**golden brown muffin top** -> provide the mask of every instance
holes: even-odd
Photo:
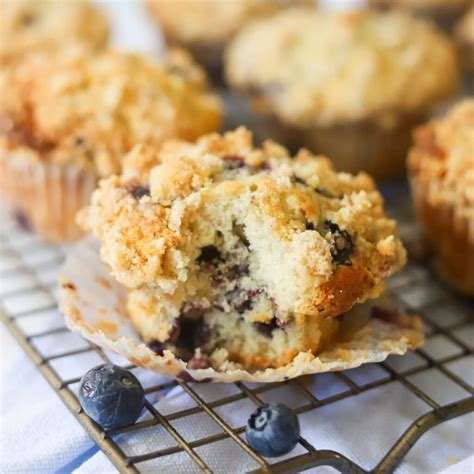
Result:
[[[92,55],[83,49],[74,47],[65,49],[54,54],[40,52],[19,63],[0,72],[0,90],[9,92],[0,96],[0,145],[4,150],[25,150],[36,158],[61,163],[73,161],[81,167],[93,169],[102,177],[120,171],[121,156],[138,143],[147,143],[156,147],[169,138],[195,139],[202,134],[215,130],[220,126],[221,104],[217,97],[209,91],[202,71],[182,52],[174,52],[161,65],[138,55],[109,50]]]
[[[396,232],[395,222],[385,216],[381,197],[369,176],[363,173],[356,176],[336,172],[327,158],[315,156],[303,149],[293,159],[286,149],[272,142],[265,143],[262,148],[254,147],[250,132],[242,128],[224,135],[213,134],[203,137],[195,144],[179,141],[169,141],[159,151],[139,146],[124,160],[124,174],[103,180],[81,218],[82,225],[100,239],[102,258],[118,281],[129,288],[148,288],[159,292],[174,305],[180,306],[184,299],[207,294],[210,278],[200,278],[202,253],[213,246],[224,256],[249,249],[250,278],[264,288],[282,313],[282,319],[289,318],[291,313],[319,316],[338,316],[356,303],[379,294],[387,277],[405,262],[405,252]]]
[[[314,4],[316,0],[185,0],[145,0],[150,11],[160,23],[165,32],[172,38],[184,43],[202,42],[206,43],[227,40],[247,22],[257,18],[265,17],[292,4]]]
[[[258,98],[264,98],[267,107],[286,123],[299,126],[328,125],[374,119],[386,126],[390,126],[405,114],[425,112],[429,107],[450,95],[456,85],[457,73],[455,50],[450,40],[428,23],[399,12],[356,12],[348,13],[321,11],[315,9],[293,8],[247,26],[232,40],[227,52],[226,73],[231,85],[251,92]]]
[[[40,50],[53,50],[69,42],[81,42],[94,48],[101,47],[106,43],[109,31],[107,19],[101,12],[85,1],[23,0],[8,0],[0,2],[0,60],[3,64],[19,59],[29,52]]]
[[[458,213],[469,218],[474,218],[474,99],[470,98],[459,103],[450,110],[445,117],[433,121],[417,130],[415,136],[415,144],[409,155],[409,167],[414,176],[423,183],[429,185],[431,190],[430,197],[432,204],[448,204],[454,206]]]

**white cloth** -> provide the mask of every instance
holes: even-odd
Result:
[[[108,459],[95,445],[4,327],[0,327],[1,347],[0,400],[0,473],[111,473],[116,471]],[[361,394],[300,415],[302,435],[318,449],[333,449],[341,452],[367,469],[372,468],[414,419],[430,409],[397,381]],[[397,472],[401,474],[439,472],[446,468],[449,473],[474,473],[474,415],[470,414],[443,424],[424,435],[406,457]],[[157,54],[161,49],[154,30],[138,4],[132,1],[98,2],[110,14],[114,24],[113,37],[117,46]],[[232,441],[227,439],[210,445],[200,447],[195,450],[215,472],[243,472],[259,466]],[[161,426],[156,425],[135,436],[123,435],[116,440],[127,454],[140,454],[176,444]],[[174,420],[172,424],[187,441],[221,432],[219,426],[202,412],[188,417]],[[422,377],[416,381],[441,404],[468,396],[436,372]],[[197,472],[197,467],[185,452],[142,463],[138,467],[145,472]],[[233,427],[243,426],[255,406],[249,399],[216,408],[217,413]],[[177,386],[156,402],[155,407],[164,415],[195,405],[189,396]],[[101,360],[87,353],[71,358],[67,363],[58,360],[54,367],[64,377],[79,376]],[[84,342],[75,335],[61,334],[36,341],[44,355],[81,346]],[[307,379],[309,388],[322,399],[343,390],[342,383],[331,373]],[[307,403],[294,387],[287,385],[262,394],[263,401],[278,401],[296,407]],[[201,384],[194,387],[207,402],[239,391],[234,385]],[[60,322],[60,315],[54,311],[25,321],[23,329],[32,333],[39,329],[53,328]],[[351,372],[350,376],[360,384],[386,375],[376,366],[367,366]],[[161,383],[164,379],[153,374],[137,371],[145,386]],[[472,377],[472,358],[457,363],[458,374]],[[407,364],[416,356],[409,355],[393,364]],[[14,301],[12,305],[35,305],[33,301]],[[335,472],[327,467],[310,470],[318,473]],[[297,447],[291,456],[301,453],[303,448]],[[47,297],[38,293],[37,301]],[[446,348],[441,344],[436,350],[442,351]],[[3,263],[10,265],[7,257]],[[7,282],[10,286],[19,282]]]
[[[94,444],[5,329],[0,327],[2,353],[1,364],[1,399],[0,414],[2,438],[0,456],[0,473],[33,473],[68,472],[71,467],[77,467],[76,473],[101,473],[116,472],[103,452],[95,452]],[[396,381],[358,395],[303,414],[299,416],[303,436],[318,449],[333,449],[341,452],[367,469],[373,467],[382,456],[416,417],[427,411],[428,407]],[[408,454],[397,472],[401,474],[439,472],[448,467],[448,473],[474,473],[474,415],[470,414],[442,424],[425,434]],[[212,445],[200,447],[196,451],[214,471],[234,473],[247,471],[258,466],[232,440],[225,440]],[[174,445],[174,439],[158,424],[134,436],[122,435],[117,441],[127,454],[139,454]],[[218,433],[221,429],[206,415],[201,413],[173,421],[173,425],[187,441]],[[175,455],[143,463],[138,467],[145,472],[195,472],[197,468],[185,453]],[[248,399],[217,408],[217,413],[233,427],[242,426],[255,407]],[[177,386],[154,404],[160,413],[167,414],[195,406],[189,396]],[[464,395],[445,381],[441,384],[437,376],[431,376],[423,389],[440,401],[453,401]],[[305,403],[304,398],[292,386],[284,386],[261,395],[264,401],[282,401],[297,408]],[[309,379],[309,388],[321,398],[337,393],[344,387],[332,374]],[[238,389],[232,385],[194,385],[203,398],[208,401],[236,393]],[[350,373],[351,378],[361,384],[381,377],[376,366],[367,366]],[[137,373],[145,386],[164,382],[161,377],[141,371]],[[327,468],[311,470],[319,473],[330,472]],[[472,365],[466,364],[462,370],[472,370]],[[297,454],[303,450],[298,447],[291,455]]]

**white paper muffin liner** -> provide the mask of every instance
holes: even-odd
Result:
[[[81,170],[73,164],[57,164],[31,157],[26,152],[16,151],[17,152],[1,153],[0,162],[0,190],[8,210],[26,226],[50,242],[57,243],[74,240],[81,236],[82,232],[75,222],[75,215],[79,209],[86,205],[92,192],[95,188],[97,179],[94,173]]]
[[[467,295],[474,296],[474,218],[470,217],[464,213],[460,212],[457,206],[440,200],[439,195],[440,191],[438,181],[434,180],[428,181],[418,178],[415,173],[411,173],[409,179],[414,206],[425,235],[433,254],[432,262],[434,270],[446,283],[456,290]]]
[[[219,371],[211,368],[193,370],[187,369],[187,364],[166,349],[161,357],[141,341],[125,312],[126,290],[113,280],[99,257],[98,246],[92,237],[86,237],[73,248],[60,273],[60,307],[64,315],[68,327],[99,346],[119,354],[138,366],[152,370],[166,376],[187,381],[220,382],[246,381],[251,382],[277,382],[308,374],[349,369],[365,363],[382,361],[390,354],[403,355],[408,349],[419,347],[423,342],[422,325],[419,317],[396,314],[390,322],[373,318],[360,330],[356,333],[351,341],[335,343],[332,347],[314,356],[310,353],[299,353],[292,362],[282,367],[250,372],[238,367],[232,362],[224,363]]]

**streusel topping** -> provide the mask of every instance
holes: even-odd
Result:
[[[469,218],[474,218],[474,99],[471,98],[463,101],[454,106],[445,117],[435,120],[418,130],[415,135],[415,144],[409,155],[409,166],[411,171],[417,179],[431,185],[430,200],[437,203],[445,203],[455,206],[457,212]]]
[[[267,320],[278,310],[279,320],[284,321],[299,315],[338,316],[354,304],[381,293],[384,279],[404,263],[405,253],[396,231],[395,223],[385,216],[381,197],[369,176],[362,173],[356,176],[335,172],[327,158],[315,156],[303,149],[292,159],[285,148],[269,141],[260,148],[253,146],[251,134],[245,128],[221,135],[213,134],[202,138],[195,144],[178,141],[167,142],[159,152],[148,147],[139,147],[126,159],[122,175],[103,180],[80,220],[83,226],[94,233],[101,240],[101,256],[117,280],[128,288],[145,289],[166,309],[165,313],[176,315],[184,304],[204,306],[221,299],[223,307],[236,303],[235,292],[251,295]]]
[[[193,140],[202,134],[216,130],[220,126],[221,106],[219,99],[209,91],[202,72],[183,52],[160,65],[138,55],[109,50],[92,56],[81,48],[70,48],[52,56],[48,54],[37,54],[15,67],[8,68],[0,74],[0,90],[8,90],[8,94],[2,94],[0,100],[0,141],[7,149],[26,147],[40,158],[58,162],[74,161],[81,166],[94,168],[101,177],[120,171],[121,157],[137,143],[145,143],[155,146],[170,138]]]
[[[81,42],[94,48],[101,47],[106,43],[109,29],[107,19],[101,12],[86,1],[22,0],[10,0],[0,2],[0,59],[3,64],[22,58],[29,52],[43,50],[54,50],[64,46],[68,42]]]
[[[247,26],[233,40],[227,52],[226,74],[231,84],[266,100],[268,106],[283,122],[298,126],[327,125],[374,119],[387,127],[395,123],[405,114],[422,112],[451,94],[457,79],[456,56],[451,42],[430,24],[398,12],[361,12],[343,13],[301,8],[293,8]]]

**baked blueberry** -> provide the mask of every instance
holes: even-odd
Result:
[[[140,185],[134,185],[130,184],[126,186],[126,190],[137,200],[139,200],[143,197],[146,196],[150,196],[150,191],[148,187]]]
[[[200,263],[213,263],[217,261],[222,261],[222,256],[219,250],[213,245],[208,245],[201,248],[201,252],[197,260]]]
[[[340,265],[346,265],[351,266],[352,264],[350,257],[354,251],[354,246],[352,238],[348,232],[340,228],[338,224],[328,220],[325,220],[325,228],[332,234],[333,242],[331,250],[331,254],[334,262]]]
[[[251,448],[260,454],[266,457],[275,457],[284,455],[288,453],[296,446],[300,433],[300,428],[298,418],[292,410],[283,404],[264,404],[258,408],[250,417],[247,423],[246,430],[246,439]]]
[[[137,378],[129,371],[112,364],[104,364],[93,368],[82,377],[79,392],[79,401],[85,413],[97,423],[107,430],[119,428],[134,423],[140,414],[145,400],[143,387]]]

